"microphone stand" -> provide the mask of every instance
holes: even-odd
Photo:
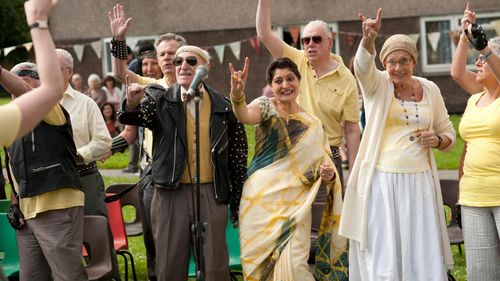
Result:
[[[204,235],[206,223],[201,221],[200,202],[200,155],[199,129],[200,129],[199,119],[199,115],[200,91],[196,90],[194,93],[195,111],[195,136],[196,166],[195,185],[194,187],[196,195],[194,198],[193,207],[195,208],[194,217],[194,221],[191,228],[193,238],[195,242],[195,252],[196,276],[197,281],[205,281],[205,264],[203,247],[204,245]]]

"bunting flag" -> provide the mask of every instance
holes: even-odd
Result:
[[[250,42],[252,47],[258,55],[259,53],[260,55],[260,39],[256,36],[252,38],[251,37]]]
[[[31,42],[27,43],[23,44],[23,45],[26,49],[28,53],[30,52],[33,46],[33,44],[34,43]]]
[[[213,47],[215,51],[218,58],[220,64],[222,64],[224,59],[224,54],[225,46],[226,45],[222,44]]]
[[[344,42],[346,42],[347,46],[352,47],[353,47],[354,44],[356,40],[356,36],[352,34],[348,34],[344,35]],[[335,35],[332,31],[332,38],[336,38],[334,37],[333,36]]]
[[[139,38],[135,37],[131,37],[126,39],[127,40],[127,44],[133,51],[134,49],[137,44],[139,40]]]
[[[101,59],[102,51],[102,43],[99,39],[98,41],[92,42],[91,45],[92,48],[96,54],[99,59]]]
[[[233,54],[236,58],[238,60],[240,60],[241,54],[241,41],[237,41],[235,42],[229,43],[229,46]]]
[[[15,46],[11,47],[4,48],[4,55],[6,56],[17,47]]]
[[[274,34],[275,32],[277,36],[282,40],[283,40],[283,28],[281,27],[274,27],[273,30]]]
[[[74,45],[73,47],[77,58],[80,63],[82,60],[84,49],[85,46],[83,45]]]
[[[437,49],[441,34],[440,32],[431,32],[433,33],[428,33],[427,36],[429,42],[434,53],[435,52],[437,51]]]
[[[300,27],[298,26],[292,26],[287,28],[290,33],[293,41],[292,45],[296,47],[298,46],[297,42],[298,43],[300,31]]]
[[[415,34],[408,34],[408,35],[415,44],[417,44],[419,39],[419,36],[421,36],[417,33],[413,33]]]

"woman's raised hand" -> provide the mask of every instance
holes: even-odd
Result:
[[[126,34],[127,33],[129,24],[132,19],[133,18],[126,18],[126,17],[123,5],[117,4],[113,7],[112,11],[109,11],[108,13],[112,34],[115,39],[121,41],[125,40]]]
[[[461,20],[462,31],[469,29],[469,25],[476,22],[476,16],[475,12],[471,11],[469,8],[469,2],[467,2],[466,7],[464,11],[464,14]]]
[[[363,38],[371,43],[374,43],[377,36],[381,27],[382,12],[382,8],[377,9],[377,15],[375,19],[370,18],[366,18],[363,14],[359,13],[359,17],[362,22]]]
[[[231,76],[230,81],[231,79],[231,98],[235,99],[239,99],[243,97],[244,96],[244,92],[246,81],[248,76],[249,64],[249,59],[250,58],[246,57],[244,62],[244,66],[242,71],[240,70],[236,71],[233,66],[232,63],[229,63],[229,68]]]

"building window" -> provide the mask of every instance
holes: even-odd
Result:
[[[448,73],[450,70],[452,58],[459,40],[461,29],[461,25],[460,21],[463,15],[452,15],[448,16],[424,17],[420,19],[420,44],[422,69],[424,73],[431,74]],[[500,20],[500,13],[477,13],[477,23],[481,24],[487,33],[487,38],[492,38],[499,35],[490,22]],[[468,56],[468,67],[473,69],[475,58],[478,54],[469,44],[470,49]]]
[[[102,66],[102,72],[104,76],[109,73],[113,73],[113,68],[111,51],[111,42],[112,38],[104,38],[103,41]],[[133,51],[135,56],[139,55],[138,54],[138,47],[141,43],[146,42],[154,43],[158,38],[158,36],[140,36],[134,37],[130,36],[132,37],[127,37],[127,44]]]

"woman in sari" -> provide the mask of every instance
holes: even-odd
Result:
[[[335,268],[343,257],[345,261],[346,241],[336,235],[342,204],[340,183],[336,181],[337,173],[332,162],[328,143],[320,121],[315,117],[303,111],[296,102],[301,77],[296,65],[287,58],[276,59],[269,67],[267,73],[267,81],[273,92],[273,97],[260,96],[247,106],[243,92],[248,73],[249,61],[246,57],[243,71],[235,71],[230,63],[231,79],[231,101],[235,115],[243,124],[256,124],[255,135],[256,141],[255,154],[248,172],[248,178],[243,188],[239,214],[241,260],[245,280],[275,280],[279,281],[296,280],[315,280],[307,264],[310,247],[311,217],[311,205],[319,189],[324,187],[329,190],[327,202],[322,218],[318,248],[316,256],[317,265],[315,275],[319,280],[336,280],[327,276],[335,274]],[[340,272],[344,277],[346,272]]]

